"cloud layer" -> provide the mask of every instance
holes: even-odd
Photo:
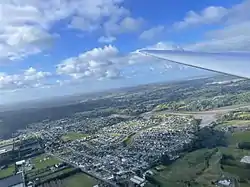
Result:
[[[11,90],[27,88],[32,87],[38,87],[45,84],[44,80],[49,77],[52,76],[52,73],[48,72],[38,71],[32,67],[26,70],[25,70],[19,74],[11,74],[1,73],[0,71],[0,89],[3,90],[7,89]]]
[[[250,0],[246,0],[239,4],[238,4],[230,8],[218,7],[211,6],[206,8],[200,12],[196,12],[192,11],[188,12],[186,16],[182,21],[174,23],[173,28],[180,30],[187,29],[191,29],[194,27],[200,27],[204,25],[218,25],[223,28],[206,32],[205,35],[208,38],[203,41],[199,41],[190,45],[185,47],[189,50],[202,51],[214,51],[218,52],[233,51],[249,51],[250,49]]]
[[[139,38],[143,40],[151,40],[156,39],[162,35],[165,29],[165,27],[161,25],[160,26],[154,27],[144,31],[140,34]]]
[[[55,28],[59,22],[62,29],[76,31],[84,35],[94,35],[97,43],[95,48],[83,51],[77,56],[70,56],[63,60],[58,62],[49,70],[42,71],[32,68],[22,71],[19,70],[13,73],[8,73],[4,72],[0,73],[0,89],[18,89],[30,87],[37,87],[49,84],[60,84],[76,80],[90,79],[97,80],[124,78],[123,70],[135,64],[157,63],[159,61],[139,54],[134,49],[129,52],[123,53],[119,42],[121,36],[134,34],[135,42],[142,48],[179,50],[208,51],[222,52],[234,51],[249,52],[250,48],[250,0],[246,0],[241,3],[231,7],[215,6],[207,7],[199,11],[189,10],[183,19],[171,23],[167,25],[163,23],[150,24],[143,17],[137,16],[133,16],[132,12],[124,6],[124,0],[0,0],[0,65],[7,62],[16,61],[41,53],[53,46],[55,40],[63,39]],[[164,41],[165,37],[172,32],[184,35],[186,31],[198,28],[204,26],[210,26],[212,27],[204,32],[204,39],[195,41],[191,43],[180,43],[181,47],[173,41]],[[148,42],[151,46],[140,46],[141,42]],[[173,68],[173,65],[165,64],[166,69]],[[57,81],[49,81],[51,77],[58,77]]]
[[[76,0],[72,1],[66,0],[14,0],[2,0],[0,3],[0,21],[1,25],[0,30],[0,61],[9,60],[15,60],[23,58],[29,55],[39,53],[50,46],[54,39],[58,34],[51,32],[54,24],[65,19],[64,27],[79,30],[83,32],[88,32],[99,31],[104,35],[100,38],[100,42],[111,42],[115,40],[115,36],[124,33],[134,32],[140,29],[144,22],[143,18],[133,18],[129,10],[128,10],[122,6],[123,0]]]
[[[95,48],[89,51],[83,53],[76,57],[69,58],[61,62],[57,67],[56,71],[58,75],[65,75],[70,77],[74,79],[93,78],[98,79],[113,78],[111,79],[117,78],[121,78],[121,72],[123,68],[129,66],[133,64],[140,64],[138,63],[145,64],[151,62],[157,63],[158,60],[153,59],[149,57],[142,55],[135,51],[125,55],[120,52],[117,48],[111,45],[107,45],[102,48]]]

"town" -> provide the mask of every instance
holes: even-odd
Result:
[[[45,142],[45,147],[46,153],[62,161],[79,168],[85,172],[107,181],[115,183],[129,182],[129,179],[138,173],[146,172],[152,165],[157,163],[164,154],[169,155],[170,159],[176,159],[185,146],[191,143],[195,137],[194,133],[198,130],[196,120],[191,117],[175,116],[153,116],[149,119],[134,119],[121,122],[117,124],[102,128],[95,133],[86,134],[85,132],[91,132],[86,124],[84,132],[79,130],[78,124],[84,124],[80,122],[74,124],[68,123],[64,120],[42,124],[33,124],[31,129],[23,130],[20,137],[25,137],[31,134]]]
[[[228,93],[219,97],[225,99],[221,107],[230,106],[220,109],[214,102],[219,102],[216,91],[221,83],[216,84],[215,78],[193,80],[192,86],[188,87],[186,82],[176,83],[170,86],[161,84],[147,88],[147,94],[140,88],[130,94],[122,93],[93,100],[82,102],[89,108],[84,110],[78,105],[67,106],[69,113],[73,110],[72,114],[63,116],[58,111],[64,112],[63,107],[54,108],[52,115],[59,115],[33,120],[34,116],[23,120],[31,120],[24,128],[19,128],[12,133],[11,137],[1,141],[0,148],[0,186],[11,186],[19,184],[23,186],[50,186],[54,187],[81,186],[83,182],[87,187],[98,186],[152,186],[167,182],[158,177],[161,173],[168,172],[164,169],[167,164],[172,167],[183,159],[191,152],[201,151],[205,148],[209,148],[208,155],[222,154],[222,159],[225,153],[217,148],[221,146],[227,147],[226,134],[231,133],[248,132],[248,111],[247,94],[245,93],[244,99],[238,101],[240,105],[231,105],[236,97],[230,97]],[[222,85],[232,93],[237,92],[236,96],[242,99],[243,93],[237,91],[242,87],[236,80]],[[230,181],[230,185],[236,183],[232,177],[225,178],[226,173],[215,178],[214,183],[218,184],[222,181]],[[48,109],[40,109],[36,111],[28,110],[26,115],[39,112],[39,116],[43,116]],[[207,97],[197,96],[201,91],[194,92],[198,88],[204,92],[209,89],[210,93]],[[238,158],[245,162],[248,160],[247,151]],[[172,96],[172,100],[168,100],[172,94],[178,92],[178,97]],[[242,146],[248,146],[247,142],[240,141]],[[237,123],[243,123],[246,125],[238,127]],[[2,118],[2,123],[6,122],[6,118]],[[243,82],[244,87],[250,83]],[[236,131],[232,129],[236,123]],[[168,97],[164,99],[166,93]],[[131,100],[136,101],[131,104]]]

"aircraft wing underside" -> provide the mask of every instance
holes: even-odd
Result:
[[[250,53],[213,53],[197,52],[183,51],[161,50],[139,50],[140,53],[160,59],[165,60],[176,63],[189,66],[220,73],[234,76],[247,79],[250,79]]]

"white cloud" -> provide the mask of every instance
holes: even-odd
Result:
[[[116,39],[116,38],[111,36],[105,37],[106,36],[101,36],[98,40],[98,42],[103,43],[111,43],[115,41]]]
[[[144,22],[145,21],[141,18],[137,18],[137,19],[130,17],[126,17],[121,21],[120,25],[122,30],[120,31],[122,32],[126,32],[126,31],[130,32],[137,31],[140,29]]]
[[[209,40],[198,42],[197,43],[186,46],[187,51],[188,50],[195,51],[216,52],[249,52],[250,50],[250,37],[248,36],[235,36],[237,37],[223,39],[219,39]]]
[[[183,50],[181,46],[179,46],[172,42],[159,42],[155,44],[150,46],[145,47],[145,49],[151,49],[155,50],[153,49],[169,50]]]
[[[79,30],[91,32],[96,30],[101,28],[100,27],[100,26],[98,22],[94,23],[93,23],[89,20],[87,20],[83,17],[79,16],[75,16],[72,18],[71,25],[70,23],[69,28],[79,29]]]
[[[55,23],[66,18],[67,22],[64,27],[78,29],[83,32],[90,32],[97,31],[96,34],[100,34],[98,41],[101,43],[113,43],[118,35],[126,33],[142,32],[139,39],[151,40],[162,34],[166,27],[161,25],[141,32],[145,22],[142,18],[133,18],[131,12],[123,7],[123,0],[76,0],[72,1],[68,0],[2,0],[0,3],[0,61],[5,59],[14,60],[23,58],[29,55],[39,53],[46,49],[51,45],[53,40],[57,35],[51,31]],[[250,51],[250,0],[244,2],[230,8],[218,7],[210,6],[199,12],[190,11],[183,20],[174,24],[175,28],[186,28],[193,26],[208,24],[220,23],[224,28],[205,33],[206,40],[197,42],[189,45],[183,45],[184,49],[190,50],[209,51]],[[157,60],[141,55],[135,52],[123,55],[115,46],[109,45],[102,48],[95,48],[89,51],[83,53],[78,56],[66,59],[59,64],[56,68],[57,74],[69,76],[74,79],[106,79],[120,78],[124,67],[139,63],[157,63]],[[18,88],[28,86],[39,86],[44,83],[40,82],[52,75],[48,72],[42,72],[31,68],[20,74],[0,74],[0,88]],[[160,42],[148,48],[167,49],[175,49],[180,50],[182,47],[179,47],[173,43]],[[174,66],[165,63],[164,68],[168,69]],[[60,84],[65,80],[61,80]]]
[[[105,30],[106,35],[112,36],[113,35],[117,35],[127,33],[135,32],[140,31],[140,30],[143,26],[145,21],[141,18],[133,18],[129,16],[127,16],[120,20],[112,19],[111,19],[103,24],[104,32]]]
[[[36,87],[44,85],[44,80],[53,75],[49,72],[38,71],[32,67],[19,74],[14,74],[0,73],[0,89],[7,90],[14,90],[24,88],[32,87]]]
[[[17,27],[13,26],[7,26],[9,27],[5,27],[0,35],[0,46],[0,59],[7,59],[14,60],[19,59],[28,55],[38,53],[47,48],[51,45],[53,40],[56,35],[49,34],[48,32],[42,29],[32,26],[21,26]]]
[[[47,20],[45,15],[38,7],[34,6],[36,4],[28,3],[31,1],[11,1],[6,0],[0,2],[0,21],[1,25],[0,30],[0,60],[7,60],[5,59],[14,60],[19,59],[24,57],[28,55],[38,53],[49,46],[54,37],[46,28],[46,26],[50,20]]]
[[[57,65],[57,73],[60,75],[67,75],[74,79],[84,79],[88,78],[97,79],[103,79],[107,78],[108,79],[121,78],[121,72],[125,67],[140,63],[144,64],[149,63],[155,63],[159,60],[143,55],[142,55],[137,52],[132,52],[125,55],[121,54],[117,48],[113,46],[109,45],[102,48],[95,48],[89,51],[83,53],[76,57],[69,58],[65,60],[61,63]]]
[[[206,35],[208,38],[219,39],[223,39],[232,38],[238,36],[250,36],[250,18],[248,21],[240,22],[239,22],[236,24],[229,25],[224,27],[223,29],[213,30],[206,33]]]
[[[211,6],[206,8],[199,13],[197,13],[193,11],[189,11],[183,21],[175,23],[174,26],[179,29],[185,28],[185,27],[197,25],[204,24],[218,23],[219,22],[228,14],[228,10],[226,8],[222,7],[217,7]]]
[[[115,65],[116,62],[114,61],[117,57],[119,53],[118,49],[110,45],[109,46],[105,46],[102,48],[95,48],[91,50],[81,54],[77,57],[73,57],[65,60],[60,64],[57,67],[57,73],[60,75],[68,75],[75,79],[77,79],[89,77],[96,78],[109,77],[111,71]]]
[[[106,35],[110,37],[107,38],[114,38],[114,36],[124,33],[137,32],[143,26],[144,20],[141,18],[135,18],[131,17],[131,12],[122,6],[123,0],[86,0],[84,1],[82,0],[76,7],[73,18],[71,19],[69,27],[82,30],[82,31],[86,31],[90,32],[98,30],[102,30]]]
[[[195,25],[212,24],[219,23],[221,29],[217,29],[205,32],[204,34],[206,38],[202,41],[198,41],[192,44],[184,46],[186,50],[202,51],[216,52],[241,51],[250,51],[250,0],[246,0],[239,4],[235,5],[230,8],[218,7],[208,7],[203,10],[199,13],[194,12],[190,11],[184,19],[180,22],[175,23],[174,25],[177,29],[190,27]]]
[[[115,68],[110,68],[112,69],[108,69],[105,73],[106,73],[105,77],[109,79],[115,79],[120,77],[121,75],[120,76],[120,71],[119,70]]]
[[[192,10],[187,13],[185,18],[181,21],[174,23],[174,27],[178,29],[181,29],[193,26],[208,24],[213,24],[217,23],[230,25],[233,24],[237,24],[241,22],[249,21],[250,17],[250,10],[249,12],[250,6],[250,0],[246,0],[241,3],[233,6],[231,8],[227,8],[219,6],[211,6],[206,8],[199,12],[192,11]]]
[[[16,4],[9,1],[0,1],[0,21],[1,25],[0,32],[0,60],[3,59],[15,60],[26,56],[30,54],[38,53],[42,50],[48,47],[53,39],[53,35],[44,29],[38,24],[40,19],[42,21],[42,16],[37,8],[28,5],[18,6]]]
[[[210,31],[211,32],[206,33],[208,39],[203,41],[197,42],[193,44],[186,46],[186,49],[190,50],[199,51],[223,52],[235,51],[240,52],[249,52],[250,50],[250,21],[227,26],[222,29]]]
[[[2,0],[0,3],[0,21],[1,25],[0,30],[0,62],[7,59],[12,60],[23,58],[29,55],[39,53],[48,48],[56,35],[51,30],[56,23],[67,18],[70,28],[79,29],[84,32],[91,32],[97,30],[102,31],[97,33],[103,33],[107,38],[101,38],[100,41],[109,41],[114,40],[115,35],[125,33],[137,31],[142,26],[143,19],[131,17],[131,12],[122,6],[124,0],[76,0],[72,1],[66,0],[13,0]]]
[[[240,24],[232,25],[228,26],[222,29],[216,30],[211,31],[206,33],[207,37],[207,39],[200,41],[194,42],[190,44],[186,45],[179,46],[172,43],[166,42],[160,42],[152,46],[146,48],[151,49],[155,49],[176,50],[188,50],[193,51],[214,52],[249,52],[250,50],[250,23],[245,22]]]
[[[24,71],[24,80],[30,81],[34,81],[43,79],[52,75],[50,72],[46,72],[38,71],[35,69],[31,67],[30,68]]]
[[[228,13],[225,20],[221,20],[224,21],[225,21],[225,23],[230,25],[233,24],[239,24],[237,23],[242,22],[249,21],[250,19],[250,10],[249,12],[250,6],[250,0],[244,0],[243,2],[234,6],[230,9],[228,9]]]
[[[165,28],[164,26],[156,26],[158,27],[154,27],[148,30],[143,31],[140,35],[139,38],[143,40],[152,40],[156,38],[157,38],[162,35]]]

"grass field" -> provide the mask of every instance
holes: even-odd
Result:
[[[207,167],[206,158],[211,154],[212,154],[213,150],[203,149],[201,149],[190,153],[186,155],[181,159],[179,159],[175,162],[169,166],[166,167],[163,171],[158,173],[155,177],[156,180],[160,182],[161,186],[174,186],[172,187],[179,186],[186,186],[185,181],[191,181],[196,178],[198,173],[202,173]]]
[[[197,177],[196,182],[197,182],[201,185],[208,186],[211,184],[211,180],[212,181],[216,182],[215,181],[219,180],[222,175],[222,171],[220,167],[220,162],[222,155],[223,154],[219,151],[212,155],[208,162],[208,167]]]
[[[160,104],[154,108],[156,109],[154,110],[165,110],[169,109],[169,104]]]
[[[122,136],[120,135],[122,134],[115,133],[111,133],[110,135],[114,137]]]
[[[79,133],[74,132],[70,132],[66,134],[67,135],[62,136],[62,139],[65,141],[72,141],[88,137],[90,135]]]
[[[39,177],[41,181],[45,181],[52,178],[57,178],[59,176],[63,175],[63,174],[71,172],[71,171],[75,169],[73,168],[67,168],[65,169],[64,169],[60,171],[54,172],[49,175],[44,174],[44,175],[37,176],[35,177]]]
[[[133,137],[134,137],[136,133],[133,133],[129,135],[122,141],[126,144],[124,145],[130,145],[132,143]]]
[[[250,170],[248,169],[241,168],[234,166],[232,166],[224,165],[224,171],[225,171],[232,174],[236,176],[240,176],[238,177],[245,179],[243,178],[247,179],[249,176],[249,174]]]
[[[9,165],[8,168],[1,170],[0,171],[0,178],[3,178],[13,175],[15,171],[15,167],[13,163],[12,165]]]
[[[231,126],[234,125],[238,126],[243,125],[249,125],[250,124],[250,120],[230,120],[232,121],[227,121],[223,123],[223,124]]]
[[[247,156],[245,155],[250,155],[250,151],[248,150],[239,149],[231,147],[228,147],[224,148],[226,147],[221,147],[220,150],[223,154],[230,155],[232,155],[236,160],[240,161],[242,157]]]
[[[56,164],[60,163],[60,161],[52,157],[45,154],[38,156],[32,159],[32,163],[34,164],[36,170],[37,169],[41,169],[45,168],[49,166],[52,166]]]
[[[98,183],[92,178],[85,174],[77,174],[75,175],[65,179],[64,182],[65,186],[70,187],[92,187]]]
[[[220,147],[212,149],[201,149],[187,154],[183,157],[179,159],[172,164],[164,168],[163,171],[158,172],[153,170],[155,174],[153,177],[156,182],[162,187],[169,187],[167,186],[176,187],[182,187],[187,186],[188,183],[191,186],[211,186],[211,181],[215,182],[225,177],[232,179],[241,179],[247,181],[249,177],[250,169],[243,167],[240,163],[241,158],[246,155],[250,155],[250,151],[246,150],[242,150],[235,148],[229,147]],[[222,156],[226,154],[227,155],[232,155],[234,159],[231,163],[236,165],[229,165],[225,162],[221,163]],[[246,184],[247,183],[240,183],[240,186],[250,186],[250,184]],[[151,185],[146,185],[148,187]]]
[[[248,112],[243,112],[239,114],[238,117],[240,118],[249,119],[250,117],[250,113]]]
[[[233,133],[231,137],[229,139],[229,143],[232,144],[236,144],[240,142],[250,142],[250,131],[243,131],[241,132],[237,132]]]

